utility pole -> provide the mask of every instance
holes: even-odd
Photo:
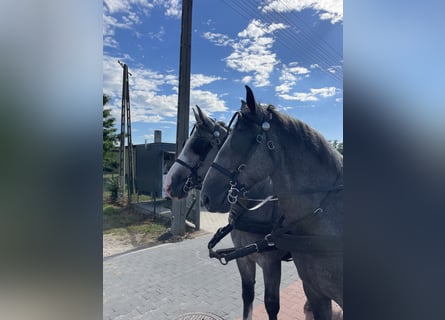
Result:
[[[179,75],[178,107],[177,120],[176,153],[176,158],[179,154],[188,136],[189,126],[190,83],[191,65],[191,39],[192,17],[192,0],[182,0],[182,13],[181,36],[180,52]],[[172,220],[171,231],[173,235],[181,235],[185,234],[186,203],[186,199],[172,200]]]
[[[128,70],[128,66],[124,64],[118,60],[118,63],[122,66],[123,70],[122,102],[121,109],[121,124],[120,147],[120,169],[119,174],[120,178],[119,183],[119,197],[122,198],[124,193],[125,187],[125,124],[127,119],[128,150],[128,204],[132,203],[131,202],[131,196],[134,190],[133,167],[133,159],[132,155],[133,151],[132,147],[131,130],[130,104],[129,85],[128,75],[132,75]]]

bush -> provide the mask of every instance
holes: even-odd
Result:
[[[119,187],[119,177],[111,177],[113,178],[109,178],[107,186],[108,191],[110,191],[110,199],[111,203],[117,203],[118,199]]]
[[[108,205],[103,208],[103,214],[106,215],[110,216],[114,215],[118,215],[120,212],[120,207],[117,207],[112,205]]]

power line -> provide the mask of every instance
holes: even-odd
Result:
[[[250,4],[237,2],[237,7],[243,11],[248,12],[250,16],[270,23],[274,23],[284,21],[289,25],[294,26],[299,29],[304,39],[298,38],[295,33],[290,31],[289,29],[281,30],[282,37],[277,37],[277,41],[288,48],[292,51],[299,47],[300,51],[299,55],[305,58],[315,60],[319,65],[323,65],[324,69],[321,70],[325,72],[332,78],[337,81],[342,81],[338,76],[325,70],[334,65],[338,65],[338,62],[332,60],[331,55],[325,53],[323,48],[317,47],[313,39],[314,38],[307,35],[297,26],[286,17],[280,13],[274,14],[275,18],[278,14],[279,18],[273,19],[272,20],[271,15],[262,16],[258,10]],[[233,9],[237,10],[236,8],[232,7]],[[306,42],[300,42],[303,40]]]
[[[282,22],[298,30],[298,34],[289,29],[280,30],[281,36],[276,38],[277,42],[284,46],[292,52],[298,51],[297,55],[303,58],[301,60],[314,61],[327,76],[337,82],[342,82],[342,74],[330,72],[328,69],[338,66],[342,57],[323,39],[312,31],[310,27],[296,14],[293,15],[299,22],[298,26],[294,21],[291,21],[287,16],[277,12],[273,12],[268,14],[262,14],[255,5],[250,2],[229,1],[223,0],[225,4],[238,14],[247,20],[256,19],[263,21],[270,24],[273,23]]]

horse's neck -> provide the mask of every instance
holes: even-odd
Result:
[[[293,213],[291,219],[297,219],[317,209],[323,199],[326,195],[326,192],[308,192],[308,190],[326,189],[342,183],[342,171],[341,158],[334,158],[333,161],[337,164],[336,166],[323,164],[311,154],[301,152],[297,152],[291,148],[286,148],[282,152],[274,173],[272,177],[274,193],[280,200],[280,206],[285,214]],[[336,157],[335,153],[331,156]],[[295,157],[302,157],[297,159]]]

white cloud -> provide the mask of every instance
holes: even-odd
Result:
[[[317,88],[319,89],[312,88],[307,92],[295,92],[291,94],[286,93],[282,93],[278,95],[280,97],[285,100],[295,100],[304,102],[309,101],[318,101],[320,97],[322,98],[326,98],[334,96],[338,92],[337,88],[333,87],[325,87],[323,88]]]
[[[164,75],[154,71],[139,68],[129,67],[132,76],[129,76],[130,90],[131,117],[133,122],[161,122],[167,118],[176,115],[177,95],[172,89],[172,95],[157,95],[163,86],[167,86],[171,88],[177,85],[177,80],[175,76],[170,74]],[[116,61],[123,58],[104,56],[103,61],[103,89],[105,94],[110,95],[111,99],[110,104],[113,110],[111,114],[120,122],[121,97],[122,91],[122,77],[123,73],[122,68]],[[131,60],[127,58],[125,61]]]
[[[330,20],[331,23],[334,24],[343,20],[343,0],[301,0],[297,1],[293,0],[265,0],[265,5],[262,7],[260,7],[263,12],[268,12],[273,11],[280,12],[301,11],[305,9],[312,9],[318,11],[320,20]]]
[[[311,64],[310,67],[312,69],[318,68],[320,69],[322,68],[318,65],[320,64]]]
[[[166,9],[165,15],[168,16],[172,16],[177,18],[181,18],[182,10],[181,4],[179,0],[168,0],[166,1],[161,1]]]
[[[191,83],[190,85],[192,89],[203,86],[204,85],[209,84],[215,81],[220,80],[224,80],[224,78],[217,76],[208,76],[201,74],[192,74],[191,77]]]
[[[231,45],[235,42],[226,35],[219,33],[205,32],[203,35],[203,37],[213,43],[218,46],[226,46]]]
[[[281,94],[288,94],[293,87],[300,78],[299,75],[304,75],[308,76],[310,72],[307,68],[298,66],[298,62],[290,62],[289,66],[283,65],[280,77],[279,78],[281,84],[275,87],[275,91]]]
[[[160,41],[164,41],[165,31],[165,30],[164,26],[160,26],[160,30],[159,31],[155,33],[156,32],[149,32],[148,35],[151,39],[156,39]]]
[[[130,5],[129,1],[123,0],[104,0],[104,4],[106,5],[107,9],[110,13],[114,13],[123,11],[127,11],[130,7]]]
[[[241,81],[246,84],[251,82],[253,78],[251,77],[253,76],[247,76],[243,77]]]
[[[295,100],[304,102],[307,101],[316,101],[318,100],[316,96],[310,93],[309,93],[296,92],[291,95],[287,94],[279,94],[279,98],[280,97],[285,100]]]
[[[161,123],[176,124],[178,97],[177,91],[178,85],[177,75],[167,72],[163,74],[152,70],[135,67],[128,67],[132,75],[129,77],[130,91],[131,116],[132,122],[157,123]],[[112,109],[112,115],[120,122],[122,83],[123,68],[118,64],[117,60],[123,58],[104,56],[103,61],[103,92],[111,97],[110,103],[106,106]],[[224,78],[199,74],[194,74],[191,78],[192,87],[190,104],[193,105],[197,104],[203,107],[207,112],[213,112],[226,111],[225,102],[216,94],[209,91],[195,89],[207,84]],[[125,61],[131,61],[131,57],[126,56]],[[162,89],[163,94],[160,93]]]
[[[310,92],[315,95],[318,95],[322,97],[331,97],[335,95],[337,90],[336,89],[335,87],[327,87],[323,88],[315,89],[310,89]]]
[[[151,10],[156,6],[160,6],[165,8],[164,14],[167,16],[171,16],[177,18],[181,18],[181,6],[179,0],[155,0],[150,2],[147,0],[104,0],[103,21],[103,30],[104,46],[118,47],[118,42],[113,37],[115,28],[132,29],[135,24],[140,24],[141,20],[140,16],[143,15],[148,16]],[[165,32],[161,26],[161,33],[149,35],[150,36],[155,37],[161,40]],[[141,33],[136,33],[136,36],[140,37]],[[116,14],[120,14],[118,19]]]
[[[197,90],[191,90],[190,95],[190,105],[192,106],[197,105],[201,107],[205,111],[210,114],[213,112],[223,112],[229,110],[225,105],[224,101],[220,99],[218,95],[209,91]]]
[[[243,77],[243,82],[247,83],[253,79],[254,85],[258,87],[265,86],[270,84],[269,77],[275,66],[278,62],[275,54],[271,50],[273,44],[275,40],[270,35],[277,30],[284,29],[288,27],[281,23],[274,23],[270,24],[264,23],[258,20],[254,19],[249,24],[246,29],[238,33],[237,39],[230,39],[227,35],[216,33],[207,32],[202,36],[218,46],[231,46],[234,50],[229,56],[224,59],[227,66],[239,72],[250,73],[249,75]]]
[[[115,48],[119,47],[118,46],[118,42],[113,38],[109,36],[105,36],[103,40],[104,47],[105,46]]]

